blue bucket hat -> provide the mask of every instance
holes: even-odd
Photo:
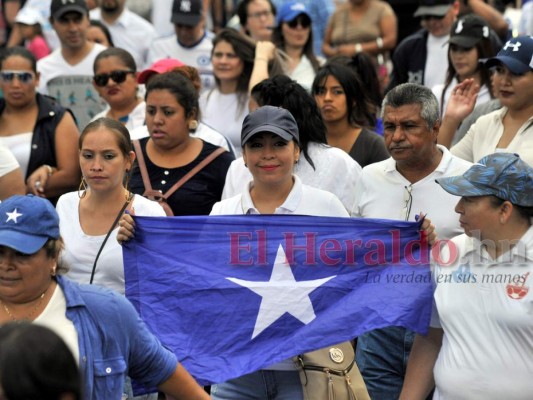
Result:
[[[40,250],[49,239],[58,239],[60,235],[59,230],[59,217],[53,205],[46,199],[31,195],[14,195],[0,203],[0,245],[8,247],[25,254],[32,254]]]
[[[515,38],[508,40],[496,56],[491,58],[479,61],[485,62],[486,67],[490,68],[501,64],[505,65],[512,73],[520,75],[533,70],[533,37],[529,36],[520,36]]]
[[[516,154],[510,153],[495,153],[482,158],[479,162],[468,169],[463,175],[459,176],[440,178],[436,181],[441,187],[452,195],[470,197],[493,195],[503,200],[507,200],[516,205],[526,207],[533,207],[533,169]]]
[[[293,20],[300,15],[305,15],[311,20],[312,20],[311,16],[304,3],[297,1],[290,1],[283,4],[281,8],[278,10],[277,19],[278,24],[285,22],[289,22]]]

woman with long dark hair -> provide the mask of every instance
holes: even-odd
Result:
[[[369,164],[383,160],[389,157],[383,138],[371,130],[376,124],[376,117],[375,110],[359,78],[351,68],[335,63],[328,63],[318,71],[313,83],[312,92],[319,107],[327,129],[327,140],[329,145],[340,148],[347,153],[363,167]]]

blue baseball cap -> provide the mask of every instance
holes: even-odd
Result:
[[[246,116],[243,122],[241,137],[241,145],[244,146],[246,142],[258,133],[267,132],[273,133],[288,141],[293,140],[299,145],[299,131],[298,126],[293,116],[288,110],[282,108],[267,105],[257,109]]]
[[[440,178],[436,181],[441,187],[452,195],[470,197],[493,195],[503,200],[507,200],[516,205],[526,207],[533,207],[533,168],[521,159],[518,154],[508,153],[494,153],[483,158],[476,164],[471,167],[463,175],[459,176]]]
[[[12,248],[24,254],[33,254],[40,250],[49,239],[58,239],[60,235],[59,230],[59,217],[53,205],[46,199],[32,195],[14,195],[0,203],[0,245]]]
[[[515,38],[508,40],[496,56],[485,60],[482,60],[488,68],[502,64],[504,64],[512,73],[520,75],[533,70],[533,37],[529,36],[520,36]]]
[[[302,14],[306,15],[310,20],[312,20],[311,16],[308,11],[304,3],[296,1],[290,1],[283,4],[282,7],[278,10],[277,19],[278,24],[291,21],[297,17]]]

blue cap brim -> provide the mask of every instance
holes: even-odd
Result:
[[[12,230],[0,230],[0,246],[5,246],[14,249],[19,252],[26,254],[33,254],[40,250],[45,244],[49,238],[48,236],[42,236],[30,235],[20,232]]]
[[[283,16],[278,19],[278,23],[284,23],[289,22],[301,15],[305,15],[306,16],[312,21],[311,15],[308,12],[300,10],[294,10],[296,11],[292,11],[286,15]]]
[[[486,187],[478,187],[473,184],[463,176],[444,177],[435,180],[445,191],[451,194],[456,196],[475,197],[481,196],[494,195],[494,192],[490,188]]]
[[[486,60],[484,65],[488,68],[502,64],[504,64],[512,73],[520,75],[531,71],[530,66],[523,63],[515,58],[503,55],[501,55]]]

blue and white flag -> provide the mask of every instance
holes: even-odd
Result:
[[[124,245],[124,259],[127,295],[151,330],[172,350],[187,369],[201,384],[222,382],[257,370],[299,354],[352,339],[367,331],[388,326],[401,326],[423,333],[427,333],[432,303],[432,290],[427,245],[420,241],[419,224],[411,222],[290,215],[232,215],[228,216],[167,217],[136,217],[136,238]]]

